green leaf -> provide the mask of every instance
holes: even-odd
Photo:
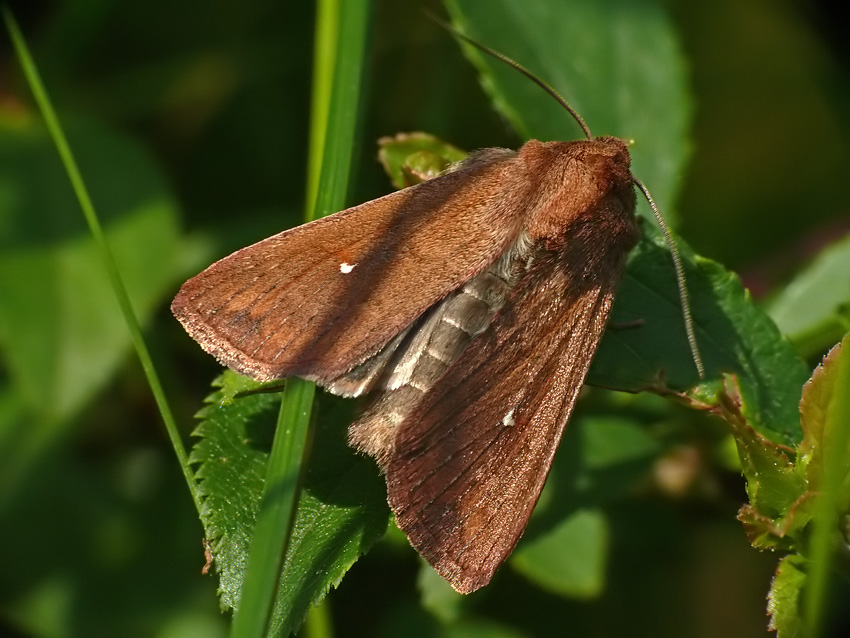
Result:
[[[419,590],[422,607],[430,612],[443,623],[449,623],[456,622],[462,616],[465,606],[465,602],[468,598],[454,590],[429,564],[422,560],[417,579],[417,586]]]
[[[798,555],[789,555],[781,559],[775,574],[768,597],[768,612],[770,616],[769,629],[777,632],[777,638],[801,638],[807,635],[801,622],[800,607],[801,591],[806,581],[805,559]]]
[[[752,542],[757,548],[783,549],[805,554],[806,558],[796,555],[783,559],[772,587],[768,607],[772,617],[771,626],[780,631],[780,635],[819,635],[827,600],[827,586],[832,571],[841,564],[834,557],[838,547],[846,547],[838,522],[850,509],[850,401],[846,392],[850,385],[850,359],[843,355],[843,348],[850,340],[848,335],[842,343],[833,348],[804,387],[800,407],[804,437],[792,454],[759,438],[737,409],[741,401],[732,401],[726,408],[727,416],[737,440],[751,502],[738,513]],[[800,591],[806,581],[806,615],[808,624],[804,633],[799,621]],[[735,391],[730,387],[725,396],[732,398]]]
[[[394,136],[381,138],[378,142],[379,147],[378,158],[396,188],[401,189],[437,176],[452,164],[465,158],[467,153],[427,133],[417,132],[413,133],[401,133]]]
[[[850,234],[821,252],[814,261],[789,284],[771,304],[769,312],[779,327],[804,354],[819,354],[840,339],[850,328],[850,279],[847,275],[850,271]]]
[[[809,517],[805,506],[807,487],[806,483],[794,466],[792,450],[777,446],[756,432],[749,424],[740,410],[741,400],[737,398],[734,377],[727,379],[727,390],[724,396],[723,415],[735,438],[743,472],[747,482],[746,488],[750,503],[742,508],[738,515],[753,545],[761,549],[770,548],[792,549],[794,535],[807,523]]]
[[[456,26],[475,39],[516,60],[553,87],[567,99],[597,135],[611,135],[635,141],[632,153],[634,172],[646,183],[669,220],[673,219],[672,203],[678,188],[679,177],[689,153],[688,132],[692,112],[682,51],[675,35],[675,27],[663,8],[663,3],[655,0],[582,2],[577,0],[530,0],[520,3],[509,0],[494,0],[484,3],[471,0],[447,0],[445,4]],[[581,138],[581,132],[569,114],[541,89],[511,68],[465,46],[465,53],[481,72],[481,83],[496,105],[523,139],[566,140]]]
[[[112,376],[128,352],[131,338],[95,243],[90,236],[50,138],[34,120],[13,118],[0,112],[0,278],[0,346],[8,389],[21,399],[29,417],[10,424],[0,435],[1,456],[9,460],[0,471],[0,482],[17,480],[34,457],[74,422],[70,419]],[[90,120],[67,118],[69,138],[91,183],[92,198],[102,212],[105,232],[140,320],[145,323],[173,286],[180,260],[175,205],[163,178],[148,155],[132,141]]]
[[[650,471],[652,463],[661,450],[659,443],[636,420],[602,415],[575,418],[569,426],[553,466],[552,474],[541,497],[541,511],[532,518],[528,534],[533,537],[543,520],[554,521],[556,510],[561,516],[572,515],[577,506],[595,506],[622,496]],[[639,397],[627,396],[627,403],[638,403]],[[557,497],[552,493],[557,485]]]
[[[583,446],[585,463],[590,471],[599,471],[616,466],[656,456],[659,451],[659,444],[644,428],[640,427],[633,421],[615,417],[597,417],[585,420],[583,430]]]
[[[270,635],[287,635],[299,625],[310,606],[322,598],[331,586],[337,585],[346,571],[384,532],[389,517],[383,484],[370,460],[353,454],[345,443],[345,430],[332,415],[325,414],[317,421],[314,448],[322,451],[321,457],[314,456],[305,475],[303,489],[272,615]],[[207,399],[207,405],[199,414],[202,420],[195,433],[200,439],[193,448],[190,461],[199,464],[197,473],[204,502],[202,519],[220,577],[220,597],[223,608],[233,608],[238,604],[248,552],[261,496],[269,447],[274,429],[279,397],[272,394],[256,394],[241,397],[222,404],[223,398],[234,393],[234,386],[245,392],[245,379],[227,370],[214,384],[221,388]]]
[[[724,381],[724,389],[718,393],[716,411],[728,424],[734,436],[750,502],[742,507],[738,515],[752,544],[759,549],[798,549],[801,531],[810,520],[812,500],[807,482],[795,463],[799,463],[798,451],[771,441],[754,429],[748,416],[747,400],[736,376],[728,375]]]
[[[626,419],[593,415],[577,419],[569,425],[546,485],[523,538],[508,563],[547,591],[575,598],[590,598],[600,594],[604,586],[609,543],[605,518],[598,506],[621,496],[634,486],[636,480],[648,473],[660,446],[642,427]]]
[[[0,118],[0,163],[4,168],[0,183],[0,296],[0,340],[13,385],[42,419],[57,420],[69,417],[108,379],[129,345],[127,330],[102,265],[51,142],[41,127],[31,120],[15,127],[11,121]],[[163,179],[148,155],[131,141],[93,121],[68,118],[69,137],[91,182],[92,197],[102,211],[104,226],[138,313],[146,318],[172,287],[179,262],[175,205]]]
[[[192,435],[200,437],[191,450],[189,462],[199,465],[196,474],[203,503],[201,517],[220,578],[219,592],[222,608],[235,608],[238,603],[247,556],[265,474],[265,467],[279,396],[272,394],[254,394],[234,400],[226,400],[234,394],[234,387],[243,392],[252,382],[228,370],[214,381],[212,385],[221,388],[206,399],[206,406],[196,415],[202,420]]]
[[[767,315],[755,305],[737,277],[715,262],[701,258],[694,258],[683,252],[697,336],[709,380],[732,372],[736,376],[742,411],[748,422],[760,433],[777,442],[792,445],[801,439],[798,408],[803,384],[808,376],[807,368]],[[682,312],[668,250],[660,243],[641,242],[631,254],[626,275],[618,291],[612,316],[613,328],[606,331],[589,376],[590,381],[608,387],[629,390],[651,389],[680,391],[697,382],[683,326]],[[690,396],[696,404],[717,408],[721,402],[722,384],[709,384],[696,389]],[[635,329],[616,329],[617,323],[633,321],[637,318],[644,322]]]
[[[817,637],[824,622],[824,613],[827,606],[829,577],[836,566],[836,551],[839,546],[846,548],[846,541],[837,522],[850,511],[850,396],[847,391],[850,387],[850,332],[842,342],[834,347],[814,373],[804,389],[801,411],[805,435],[801,444],[798,464],[801,474],[805,473],[810,490],[817,495],[812,509],[814,518],[806,554],[810,561],[809,580],[806,593],[806,615],[810,634]]]
[[[446,638],[467,638],[471,637],[480,638],[527,638],[528,634],[520,630],[492,620],[480,618],[469,618],[460,621],[445,628],[440,635]]]
[[[814,372],[804,388],[800,407],[804,436],[799,446],[798,469],[805,474],[811,489],[817,491],[824,489],[825,474],[828,456],[837,460],[835,486],[847,490],[850,477],[850,443],[847,436],[847,430],[850,425],[850,414],[846,413],[847,401],[842,402],[850,387],[850,379],[846,376],[844,360],[849,356],[844,352],[850,342],[850,336],[833,348]],[[850,511],[850,491],[840,494],[838,505],[842,511]]]
[[[511,566],[546,590],[562,595],[577,598],[592,598],[598,596],[603,589],[608,545],[608,528],[605,518],[601,512],[594,510],[579,510],[545,534],[537,536],[533,541],[523,543],[511,556]]]

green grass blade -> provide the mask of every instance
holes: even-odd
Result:
[[[333,85],[327,119],[323,157],[315,204],[312,210],[307,210],[307,219],[314,219],[344,208],[351,165],[360,90],[364,64],[365,46],[368,35],[371,6],[371,0],[354,0],[340,3],[338,23],[339,33],[335,66],[332,76]],[[312,109],[313,113],[321,113],[321,106],[318,101],[322,94],[317,90]]]
[[[264,636],[277,587],[281,565],[288,545],[300,488],[300,475],[309,428],[309,419],[315,388],[314,384],[303,382],[292,382],[287,384],[283,397],[275,436],[267,466],[263,497],[254,530],[239,606],[236,611],[232,631],[233,637]]]
[[[289,540],[300,488],[299,482],[309,430],[310,410],[315,389],[312,383],[294,379],[287,383],[266,477],[262,507],[259,512],[240,601],[234,620],[232,637],[245,638],[264,635],[275,594],[281,566]],[[334,64],[333,69],[316,70],[315,77],[333,81],[331,92],[317,86],[313,96],[312,117],[320,122],[313,129],[313,139],[325,139],[314,207],[306,215],[309,220],[344,207],[351,162],[351,151],[354,141],[358,104],[371,5],[369,0],[349,0],[333,8],[325,6],[319,13],[318,40],[326,43],[325,30],[338,31],[335,57],[317,56],[317,65]],[[311,158],[309,165],[313,168],[319,164]],[[318,147],[312,146],[311,153],[318,152]],[[323,135],[320,128],[325,121]],[[308,185],[315,179],[308,177]]]
[[[333,78],[333,73],[339,30],[339,0],[320,0],[317,4],[317,14],[314,47],[314,63],[310,129],[309,136],[308,166],[306,200],[306,219],[313,218],[321,173],[325,146]]]
[[[129,331],[132,342],[156,402],[196,508],[200,512],[201,502],[194,476],[188,462],[188,456],[143,336],[140,324],[131,302],[125,285],[107,241],[87,189],[57,115],[51,103],[23,36],[10,10],[4,4],[2,11],[5,23],[25,76],[61,159],[92,235],[101,255],[102,261]]]
[[[326,600],[312,608],[304,625],[304,636],[307,638],[333,638],[334,634],[332,626],[332,622],[330,610]]]

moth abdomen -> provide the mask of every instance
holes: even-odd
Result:
[[[410,330],[389,361],[377,385],[373,401],[360,419],[350,426],[349,440],[352,445],[381,461],[392,452],[396,428],[460,356],[473,340],[487,330],[496,314],[505,304],[511,291],[532,260],[533,246],[522,235],[503,256],[485,271],[467,282],[456,291],[430,308]]]

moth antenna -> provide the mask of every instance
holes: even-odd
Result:
[[[680,300],[686,332],[693,360],[697,369],[700,380],[705,379],[705,371],[695,333],[689,296],[686,283],[685,273],[677,245],[653,198],[644,184],[637,178],[633,177],[635,184],[644,195],[654,214],[663,232],[674,263]]]
[[[680,300],[686,332],[693,360],[700,379],[705,379],[705,370],[695,333],[684,269],[676,242],[649,191],[639,179],[634,178],[634,182],[644,195],[652,210],[663,232],[674,263]],[[473,39],[431,13],[426,11],[427,16],[459,39],[513,68],[535,83],[557,101],[576,121],[588,139],[593,139],[588,125],[575,109],[550,85],[520,64],[507,56]]]
[[[550,85],[520,64],[507,56],[473,39],[429,12],[425,12],[428,17],[461,40],[511,67],[525,76],[539,86],[558,102],[561,106],[567,110],[581,128],[588,140],[593,139],[589,127],[585,121],[563,96],[562,96]]]

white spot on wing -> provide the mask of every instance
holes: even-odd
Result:
[[[515,426],[514,414],[514,410],[513,408],[507,412],[504,416],[502,420],[502,424],[507,427]]]
[[[347,274],[351,273],[354,268],[355,268],[357,264],[351,264],[344,262],[340,264],[339,270],[343,274]]]

